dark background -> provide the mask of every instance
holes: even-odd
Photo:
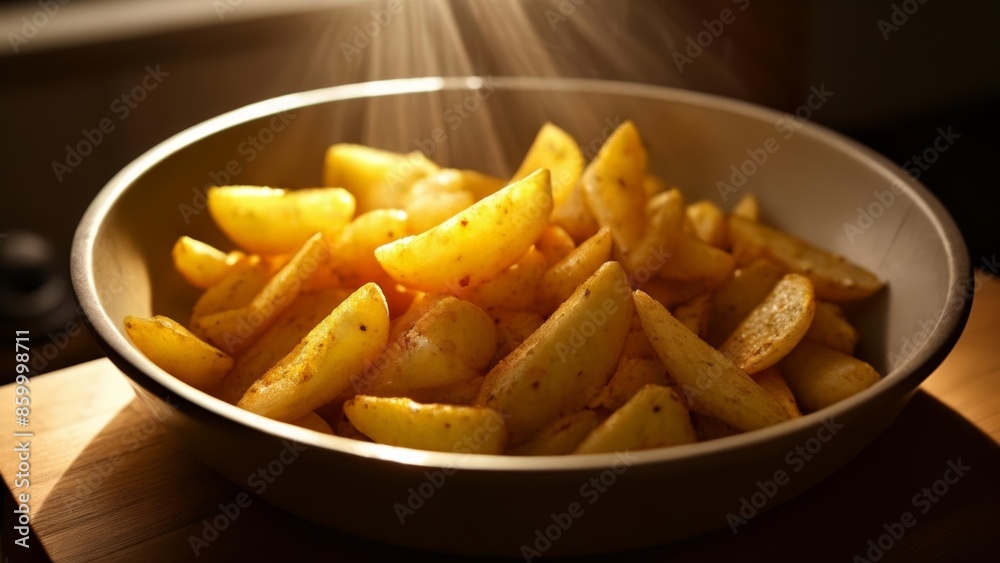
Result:
[[[76,224],[92,198],[120,168],[162,140],[205,119],[252,102],[299,90],[376,79],[446,74],[583,76],[663,84],[722,94],[791,112],[806,100],[811,86],[823,85],[837,94],[812,118],[879,151],[901,165],[931,146],[941,127],[962,135],[920,178],[950,210],[965,235],[973,265],[993,259],[1000,241],[997,120],[1000,95],[1000,4],[983,1],[774,2],[714,0],[706,2],[589,0],[578,5],[570,1],[404,1],[397,19],[349,61],[343,50],[375,10],[390,7],[386,1],[273,2],[246,0],[219,14],[211,1],[78,0],[40,17],[37,2],[0,2],[0,199],[0,326],[5,331],[31,329],[39,371],[51,371],[101,354],[77,320],[68,281],[70,244]],[[680,73],[672,57],[727,8],[736,19]],[[66,160],[66,146],[79,144],[106,117],[115,125],[73,170],[58,180],[51,163]],[[169,74],[124,120],[112,104],[141,81],[149,65]],[[47,22],[15,53],[10,33],[24,33],[24,18]],[[885,36],[878,21],[894,22],[900,25]]]

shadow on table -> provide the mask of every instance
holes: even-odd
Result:
[[[947,406],[922,391],[918,392],[894,424],[858,457],[821,484],[792,501],[768,513],[753,518],[734,535],[730,530],[721,530],[670,545],[617,555],[615,561],[711,561],[735,559],[746,561],[793,561],[858,560],[901,561],[977,560],[1000,552],[996,510],[1000,503],[1000,446]],[[89,553],[126,560],[149,559],[151,553],[165,560],[195,559],[192,537],[206,538],[204,520],[220,514],[219,502],[232,503],[241,490],[214,474],[188,454],[158,425],[144,434],[146,411],[134,400],[97,436],[58,481],[43,510],[79,510],[79,517],[100,527],[99,540],[88,530]],[[468,557],[454,557],[418,552],[362,540],[297,519],[257,499],[211,541],[198,546],[199,561],[231,560],[468,561]],[[111,472],[103,476],[90,493],[81,495],[80,483],[95,482],[110,451],[123,455]],[[904,534],[897,540],[887,533],[886,526]],[[41,530],[45,537],[74,531]],[[969,468],[946,473],[951,465]],[[142,439],[134,450],[131,442]]]

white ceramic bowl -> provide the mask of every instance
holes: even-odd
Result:
[[[770,509],[807,489],[850,460],[891,423],[923,379],[943,360],[963,328],[971,304],[959,298],[970,269],[965,247],[956,226],[935,198],[889,161],[829,130],[742,102],[669,88],[589,80],[522,78],[426,78],[340,86],[281,97],[225,114],[178,134],[137,159],[109,182],[87,211],[74,241],[72,272],[77,297],[104,349],[149,406],[162,409],[171,402],[167,423],[194,454],[234,482],[296,515],[357,535],[413,547],[461,553],[522,555],[522,545],[551,554],[595,553],[652,545],[726,526],[745,498]],[[707,198],[728,208],[744,190],[759,196],[766,221],[842,254],[880,275],[889,287],[849,313],[862,332],[859,353],[886,376],[873,387],[825,410],[771,428],[705,443],[629,454],[528,458],[422,452],[318,434],[247,413],[179,382],[149,361],[129,341],[121,326],[124,315],[163,314],[185,320],[196,295],[171,269],[170,248],[180,234],[227,246],[204,208],[203,187],[214,182],[298,187],[319,185],[324,148],[335,142],[358,142],[396,151],[423,150],[441,164],[509,175],[544,121],[550,120],[574,134],[590,157],[617,121],[634,119],[649,148],[651,168],[692,199]],[[753,495],[780,470],[788,476],[771,499]],[[279,474],[269,483],[253,476],[262,471]],[[863,231],[849,239],[843,225],[853,224]],[[859,206],[874,217],[859,224]],[[285,453],[288,438],[303,446]],[[815,450],[807,462],[796,448]]]

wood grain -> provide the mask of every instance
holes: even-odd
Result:
[[[203,520],[218,515],[219,503],[231,503],[241,491],[192,458],[135,398],[127,382],[107,360],[98,360],[32,379],[31,503],[34,547],[42,546],[54,561],[156,561],[307,560],[366,561],[406,560],[457,561],[461,559],[411,551],[353,538],[297,519],[256,499],[240,516],[196,557],[190,538],[203,534]],[[825,560],[849,561],[856,555],[864,556],[868,546],[905,512],[914,513],[917,522],[879,561],[977,560],[1000,552],[997,509],[1000,501],[1000,407],[1000,279],[988,279],[977,292],[968,326],[952,354],[923,386],[894,425],[846,467],[801,497],[753,520],[735,535],[725,529],[668,546],[620,555],[621,561],[712,561],[723,559],[782,561]],[[950,461],[960,460],[971,469],[922,514],[913,497],[942,477]],[[0,418],[3,451],[12,452],[13,415]],[[0,457],[0,472],[10,488],[17,459],[8,453]],[[13,387],[0,388],[0,406],[13,404]],[[23,560],[6,544],[10,561]]]

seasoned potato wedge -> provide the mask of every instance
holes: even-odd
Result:
[[[790,388],[803,412],[812,412],[833,404],[849,397],[871,386],[881,378],[877,371],[865,362],[819,344],[807,341],[803,341],[785,358],[780,367]]]
[[[587,436],[574,453],[579,454],[630,451],[687,444],[697,441],[688,410],[679,394],[671,388],[651,384],[643,387],[626,403]]]
[[[492,278],[485,280],[474,286],[457,289],[456,295],[489,311],[500,309],[527,310],[535,305],[539,285],[546,272],[546,264],[544,256],[534,248],[530,248],[518,261]]]
[[[647,202],[646,210],[647,226],[644,234],[632,250],[622,258],[627,272],[638,279],[648,279],[661,269],[670,259],[683,233],[684,207],[684,200],[679,190],[671,189],[655,196]]]
[[[576,246],[572,236],[559,226],[551,224],[544,228],[538,239],[535,243],[535,248],[544,256],[549,267],[557,263],[573,251]]]
[[[642,388],[648,384],[667,386],[670,382],[666,370],[658,359],[654,360],[635,358],[622,358],[615,373],[606,385],[589,403],[590,408],[601,408],[613,411],[621,407],[627,402]]]
[[[232,370],[227,374],[219,393],[221,399],[234,404],[238,402],[254,382],[289,353],[309,334],[312,329],[350,295],[350,291],[338,288],[300,294],[289,307],[277,316],[273,324],[264,331],[256,341],[238,357]]]
[[[383,398],[360,395],[344,403],[344,410],[353,425],[377,443],[433,451],[485,454],[500,454],[508,441],[502,416],[489,408],[431,404],[419,404],[407,398]]]
[[[247,349],[260,334],[271,324],[278,314],[290,305],[298,295],[304,284],[329,258],[329,249],[321,233],[317,233],[309,239],[289,262],[277,272],[248,304],[242,307],[202,316],[198,318],[198,326],[205,334],[209,342],[229,353],[238,354]]]
[[[305,289],[332,287],[357,287],[368,281],[377,281],[387,276],[375,257],[374,252],[378,247],[406,236],[408,218],[406,212],[394,209],[377,209],[360,215],[334,235],[327,237],[329,248],[329,260],[323,262],[305,283]]]
[[[412,390],[407,395],[417,402],[426,404],[433,403],[452,405],[470,406],[478,394],[484,380],[482,375],[468,380],[441,386]]]
[[[510,449],[506,453],[513,455],[532,456],[571,454],[580,444],[600,423],[600,417],[595,411],[583,410],[559,418],[544,427],[530,440]]]
[[[231,240],[244,249],[257,254],[274,255],[296,252],[315,232],[334,233],[350,221],[355,211],[355,199],[348,191],[338,188],[324,188],[289,190],[255,186],[226,186],[209,188],[207,195],[208,208],[217,225]]]
[[[249,304],[253,299],[267,284],[273,273],[271,265],[257,256],[250,256],[232,267],[219,282],[207,289],[196,302],[193,308],[191,324],[196,335],[201,332],[198,321],[202,317],[218,312],[241,308]]]
[[[740,431],[748,431],[776,424],[789,418],[781,406],[763,389],[727,358],[700,339],[672,316],[663,306],[641,291],[635,291],[636,306],[649,339],[671,377],[678,383],[692,409],[715,417]]]
[[[506,424],[515,445],[527,440],[533,433],[553,420],[581,409],[610,379],[623,348],[633,311],[628,282],[618,263],[608,262],[583,283],[551,317],[517,349],[505,358],[489,372],[475,404],[492,408],[508,416]]]
[[[405,211],[407,215],[407,233],[414,235],[422,233],[438,225],[467,208],[475,202],[474,196],[470,193],[465,191],[453,191],[440,193],[428,193],[411,199],[407,205]]]
[[[586,199],[582,183],[578,182],[572,189],[566,201],[554,209],[551,215],[551,223],[563,229],[569,234],[577,244],[581,243],[594,235],[600,228],[589,208]]]
[[[732,211],[732,215],[740,217],[752,221],[759,221],[759,203],[756,197],[751,193],[746,193],[736,204]]]
[[[781,279],[765,300],[752,310],[718,350],[724,354],[746,373],[753,374],[775,365],[802,340],[812,323],[815,312],[815,302],[812,285],[806,277],[796,274],[788,274]]]
[[[834,302],[850,302],[869,297],[881,288],[883,284],[874,274],[842,258],[786,233],[737,216],[732,216],[729,221],[734,254],[741,263],[746,263],[755,258],[764,257],[789,270],[807,276],[814,286],[817,298]]]
[[[577,287],[592,275],[599,267],[611,258],[612,240],[610,230],[605,227],[592,237],[583,243],[562,260],[547,270],[542,277],[538,297],[539,309],[541,313],[547,315],[554,311],[574,292]]]
[[[379,247],[375,252],[376,258],[385,270],[399,283],[415,289],[431,292],[467,287],[495,276],[519,259],[536,240],[545,226],[552,208],[552,202],[548,171],[543,169],[481,200],[439,225],[421,234],[407,237]],[[483,240],[491,242],[489,252],[484,251]]]
[[[508,184],[504,179],[472,170],[460,170],[463,189],[473,195],[475,200],[478,201],[498,191]]]
[[[821,344],[848,355],[853,355],[859,338],[858,331],[847,321],[842,308],[834,304],[817,301],[815,315],[804,339]]]
[[[172,256],[175,267],[180,274],[193,286],[204,290],[217,283],[239,262],[245,259],[246,255],[239,251],[232,251],[227,254],[205,243],[183,235],[177,241],[172,249]]]
[[[516,349],[532,334],[541,327],[545,320],[540,314],[524,311],[494,310],[490,311],[495,321],[497,332],[497,351],[494,364],[505,357]]]
[[[653,278],[641,284],[640,289],[668,308],[673,308],[686,302],[711,289],[700,281],[669,280],[657,278]]]
[[[496,330],[493,320],[477,306],[453,297],[448,297],[439,301],[417,320],[413,327],[401,335],[397,341],[390,343],[385,355],[360,377],[351,382],[359,393],[380,396],[402,396],[413,390],[457,384],[479,376],[492,361],[496,351]]]
[[[707,334],[710,320],[712,304],[710,298],[712,294],[704,293],[694,298],[687,302],[677,306],[673,313],[676,319],[704,340]]]
[[[404,155],[355,144],[334,144],[327,150],[324,163],[324,185],[344,188],[352,193],[356,201],[356,211],[360,214],[376,209],[389,208],[401,209],[407,192],[415,181],[437,172],[439,168],[418,150]]]
[[[643,183],[647,198],[652,198],[658,194],[666,191],[669,187],[663,179],[658,176],[651,174],[647,174],[644,178]]]
[[[728,244],[727,221],[724,213],[717,205],[710,201],[702,200],[688,205],[686,209],[686,217],[693,233],[700,239],[717,248],[725,248]]]
[[[643,184],[647,166],[647,154],[634,123],[627,119],[608,138],[593,161],[588,165],[583,174],[582,183],[587,204],[599,226],[610,228],[618,251],[624,256],[628,256],[643,237],[646,196]]]
[[[233,365],[233,361],[231,357],[200,339],[181,325],[164,316],[156,316],[150,319],[129,316],[124,319],[125,330],[136,347],[142,352],[155,364],[186,383],[201,390],[210,390],[216,387]]]
[[[767,260],[759,259],[747,266],[736,271],[732,277],[715,291],[712,296],[712,313],[706,341],[716,347],[720,345],[732,334],[747,315],[768,296],[783,275],[782,269]]]
[[[730,277],[735,267],[735,261],[731,255],[691,235],[684,234],[677,241],[672,250],[672,254],[665,259],[662,268],[658,270],[659,276],[666,279],[701,282],[710,287],[716,287]]]
[[[327,434],[333,434],[333,431],[329,424],[322,418],[314,412],[311,412],[303,417],[291,422],[291,424],[304,428]]]
[[[792,392],[778,367],[774,366],[754,374],[752,377],[755,382],[767,391],[782,407],[791,419],[802,416],[802,414],[796,403]]]
[[[352,379],[356,378],[385,349],[389,325],[387,306],[381,291],[376,284],[370,283],[363,286],[352,294],[315,327],[297,346],[251,386],[240,400],[238,406],[252,412],[283,421],[297,420],[326,403],[348,388]]]
[[[579,180],[583,170],[584,158],[580,148],[575,139],[563,130],[551,123],[545,123],[540,129],[519,168],[512,179],[513,182],[524,178],[539,169],[546,168],[551,172],[552,193],[554,204],[557,208],[569,198],[570,193]]]

